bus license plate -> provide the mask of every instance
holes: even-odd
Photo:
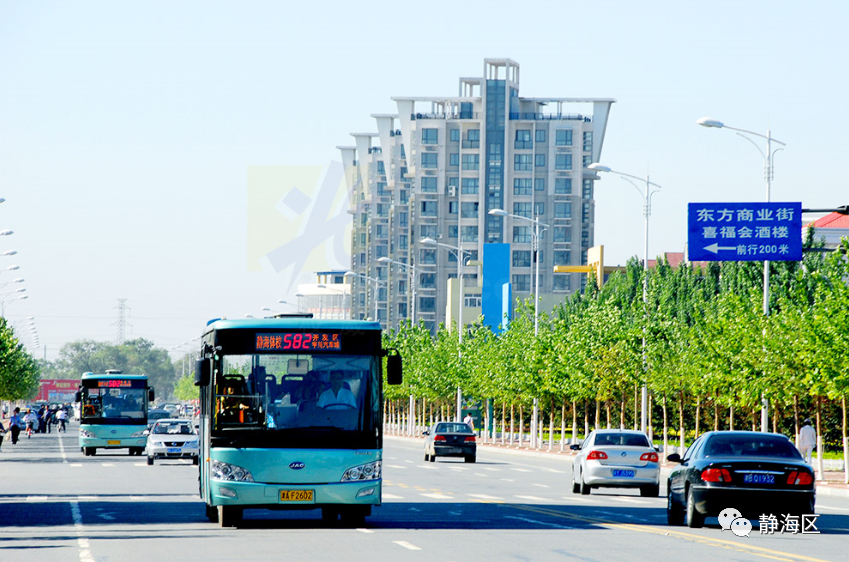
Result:
[[[116,445],[120,445],[122,441],[118,440],[107,440],[107,445],[109,446]]]
[[[614,477],[626,477],[630,478],[635,476],[635,471],[633,470],[619,470],[615,469],[612,471]]]
[[[313,502],[313,490],[280,490],[280,502],[291,501]]]

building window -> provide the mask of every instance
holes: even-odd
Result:
[[[479,178],[462,178],[462,188],[461,190],[463,194],[478,194],[479,190]]]
[[[591,163],[592,165],[592,157],[589,155],[584,155],[582,158],[582,164],[583,168],[587,168]]]
[[[566,243],[571,242],[571,230],[567,227],[555,226],[553,230],[553,240],[556,244],[556,242]]]
[[[479,148],[480,142],[480,129],[469,129],[466,135],[466,139],[463,143],[463,148]]]
[[[514,178],[514,184],[513,191],[515,195],[530,195],[532,188],[532,178]]]
[[[537,129],[535,132],[535,139],[537,143],[541,143],[546,142],[546,130],[544,129]]]
[[[514,202],[513,207],[513,214],[523,217],[527,218],[531,218],[531,202]]]
[[[478,218],[479,208],[479,202],[462,202],[461,205],[461,218]]]
[[[388,217],[390,205],[385,203],[378,203],[376,210],[378,217]]]
[[[572,194],[571,182],[571,178],[555,178],[555,194]]]
[[[429,145],[438,144],[438,129],[432,128],[423,128],[422,131],[422,144]]]
[[[452,166],[459,166],[459,153],[450,153],[449,156],[449,165]]]
[[[570,261],[570,250],[555,250],[553,254],[554,260],[553,266],[565,265],[569,265]]]
[[[572,137],[573,131],[570,129],[559,129],[555,131],[556,136],[555,139],[555,146],[572,146]]]
[[[584,179],[582,186],[582,195],[583,199],[593,199],[593,181],[590,179]]]
[[[514,148],[517,149],[529,149],[533,148],[533,144],[531,140],[531,131],[527,129],[516,129]]]
[[[554,207],[554,218],[571,218],[571,202],[555,202]]]
[[[458,210],[458,202],[456,201],[449,201],[448,206],[448,210],[449,214],[457,214]]]
[[[531,277],[529,274],[518,274],[512,276],[512,280],[513,290],[519,292],[529,292],[531,285],[530,281]]]
[[[513,237],[512,241],[515,243],[531,243],[532,239],[530,227],[526,226],[513,226]]]
[[[457,238],[458,236],[458,226],[456,225],[448,225],[448,234],[449,238]]]
[[[589,203],[586,202],[582,204],[582,221],[585,222],[589,222],[590,218],[590,207]]]
[[[426,217],[437,217],[437,201],[421,201],[421,216]]]
[[[462,170],[479,170],[479,154],[462,154]]]
[[[546,165],[546,158],[545,154],[536,154],[535,157],[535,167],[545,167]]]
[[[424,225],[420,225],[420,234],[422,238],[435,238],[437,235],[437,225],[426,225],[422,224]]]
[[[408,190],[404,189],[400,189],[402,190],[399,190],[399,202],[401,205],[405,205],[408,203],[409,199]]]
[[[424,193],[437,193],[437,176],[422,176],[421,179],[421,191]]]
[[[543,216],[545,213],[545,203],[543,202],[535,202],[534,205],[534,216],[537,217]]]
[[[380,175],[386,175],[384,162],[382,160],[378,160],[377,165],[377,174]]]
[[[464,306],[467,308],[480,308],[482,300],[481,295],[466,295],[464,298]]]
[[[555,154],[555,170],[572,170],[572,154]]]
[[[409,246],[409,239],[408,235],[404,234],[400,235],[399,236],[399,249],[402,250],[407,250]]]
[[[537,191],[545,191],[546,187],[546,182],[545,178],[535,178],[534,181],[534,190]]]
[[[434,152],[423,152],[421,155],[421,165],[423,169],[434,169],[438,167],[438,154]]]
[[[553,280],[553,291],[568,291],[570,288],[570,276],[566,275],[554,275]]]
[[[435,273],[421,273],[419,279],[419,286],[422,288],[436,288]]]
[[[478,226],[461,226],[461,242],[478,242]]]
[[[406,212],[399,212],[398,215],[398,220],[399,226],[403,227],[407,227],[409,224],[409,219],[408,221],[409,214]]]
[[[431,249],[422,249],[420,252],[420,263],[426,265],[431,265],[436,264],[436,251]]]
[[[386,238],[388,230],[387,225],[382,224],[378,224],[375,229],[377,238]]]
[[[398,315],[403,318],[407,318],[407,304],[405,303],[399,303],[398,306]]]
[[[515,154],[514,157],[514,171],[530,171],[532,167],[532,161],[531,159],[532,155],[528,154]]]
[[[592,152],[593,139],[593,135],[592,131],[585,131],[583,134],[583,151],[588,152]]]
[[[436,307],[436,299],[432,297],[419,297],[419,306],[418,311],[425,313],[430,312],[434,312]]]
[[[457,128],[451,128],[453,129],[449,129],[449,141],[452,142],[459,142],[460,138],[460,130]]]
[[[512,267],[531,267],[531,250],[514,250],[512,253]]]

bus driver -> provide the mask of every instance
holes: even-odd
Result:
[[[344,373],[340,370],[335,370],[330,372],[330,382],[331,386],[320,395],[318,401],[317,406],[321,408],[348,407],[356,409],[357,407],[356,399],[351,391],[343,386]]]

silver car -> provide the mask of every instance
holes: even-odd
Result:
[[[657,497],[659,493],[659,485],[660,469],[658,452],[650,443],[645,434],[639,431],[628,430],[604,429],[592,431],[580,445],[572,445],[570,448],[579,452],[573,461],[572,480],[572,493],[590,494],[591,488],[609,487],[618,488],[639,488],[643,497]]]
[[[153,465],[155,459],[191,458],[194,464],[198,465],[199,441],[199,436],[190,420],[180,419],[160,419],[154,423],[149,432],[146,448],[147,452],[147,465]]]

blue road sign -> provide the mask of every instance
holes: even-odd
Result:
[[[759,203],[688,203],[688,260],[693,261],[797,261],[802,259],[802,214],[800,202],[763,202]]]

